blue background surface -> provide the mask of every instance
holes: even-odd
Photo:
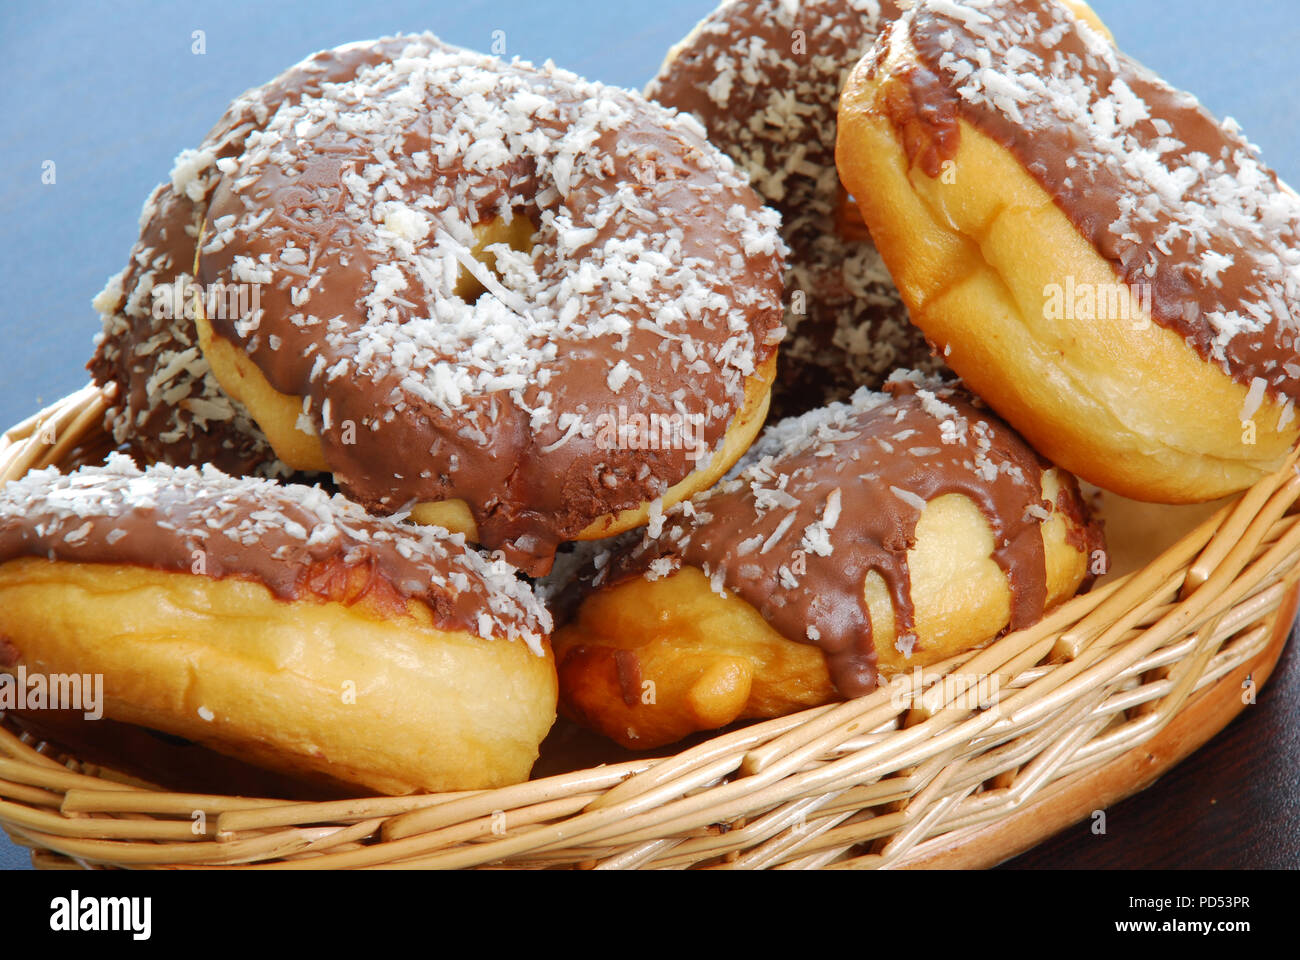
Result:
[[[459,2],[227,2],[189,5],[157,2],[28,4],[0,1],[0,230],[0,429],[82,385],[98,319],[88,304],[107,278],[122,267],[137,233],[138,210],[153,186],[168,176],[175,153],[198,143],[232,98],[317,49],[385,34],[431,30],[457,45],[488,50],[496,30],[504,31],[507,55],[546,59],[598,81],[639,88],[653,75],[667,49],[714,6],[713,0],[545,2],[541,0],[463,0]],[[1214,113],[1234,116],[1284,178],[1300,183],[1300,71],[1300,4],[1286,0],[1092,0],[1122,47],[1179,86],[1194,91]],[[0,835],[0,867],[26,866],[28,857]],[[55,185],[41,184],[42,163],[50,159],[58,165]],[[206,54],[192,54],[192,31],[205,30]]]

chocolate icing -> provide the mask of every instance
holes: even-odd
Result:
[[[317,488],[252,478],[234,479],[209,466],[201,469],[155,466],[141,472],[126,456],[112,454],[104,467],[87,467],[65,476],[53,468],[34,472],[0,488],[0,564],[19,557],[38,557],[62,562],[137,566],[172,572],[197,573],[216,579],[235,577],[261,582],[283,601],[311,595],[350,604],[367,596],[396,615],[405,611],[407,599],[425,602],[439,628],[465,630],[486,638],[507,636],[525,641],[538,654],[551,627],[550,616],[506,562],[489,561],[465,546],[464,538],[436,527],[418,527],[371,516],[341,496],[329,496]]]
[[[239,154],[250,132],[261,127],[279,105],[319,93],[322,84],[351,78],[361,66],[397,55],[415,38],[396,37],[319,52],[264,85],[247,91],[234,101],[196,150],[182,151],[169,182],[156,186],[142,209],[140,233],[127,265],[94,301],[103,323],[89,367],[96,384],[117,384],[117,395],[106,413],[106,426],[118,444],[125,444],[143,459],[181,465],[212,463],[227,473],[286,474],[263,434],[241,405],[224,395],[200,350],[192,315],[154,316],[154,288],[177,283],[187,286],[194,268],[198,231],[217,180],[215,161]],[[439,41],[427,35],[419,39],[426,45]]]
[[[647,88],[647,96],[692,114],[706,126],[711,141],[747,172],[756,190],[782,214],[782,234],[788,246],[785,321],[790,332],[783,344],[772,408],[774,416],[801,413],[829,401],[846,399],[859,385],[878,389],[892,370],[901,366],[940,370],[921,331],[913,325],[878,252],[860,225],[836,225],[837,210],[852,207],[840,186],[834,160],[837,105],[844,78],[875,39],[880,27],[900,14],[892,0],[808,0],[795,4],[772,0],[741,0],[720,5],[671,54]],[[805,300],[801,312],[794,296]]]
[[[994,559],[1007,574],[1011,597],[1010,628],[1024,628],[1043,614],[1047,592],[1041,523],[1059,506],[1041,498],[1041,475],[1049,466],[1016,434],[959,386],[910,374],[891,379],[885,395],[859,390],[848,404],[838,404],[770,426],[728,480],[671,513],[658,537],[652,529],[634,545],[601,562],[594,586],[642,574],[654,580],[687,563],[703,570],[718,591],[730,590],[750,603],[787,639],[814,643],[824,651],[834,686],[847,698],[875,690],[877,655],[862,584],[873,569],[883,578],[892,599],[899,649],[917,649],[907,556],[924,503],[953,492],[968,497],[985,515],[995,536]],[[1059,473],[1070,520],[1091,526],[1072,476]]]
[[[286,104],[248,141],[240,158],[218,162],[223,174],[209,210],[199,272],[204,283],[262,282],[260,316],[211,318],[215,333],[244,350],[277,391],[307,398],[300,428],[315,431],[341,490],[376,513],[415,502],[459,498],[469,503],[482,544],[501,548],[531,574],[548,570],[557,543],[572,538],[598,517],[654,500],[697,467],[686,449],[639,450],[603,445],[597,423],[624,410],[699,416],[705,444],[715,449],[744,398],[745,382],[779,341],[781,250],[775,218],[697,128],[638,98],[558,71],[439,47],[409,52],[402,65],[380,64],[297,104]],[[493,218],[527,217],[536,227],[531,254],[496,248],[496,275],[476,301],[454,295],[454,282],[473,243],[472,225]]]
[[[1179,333],[1197,352],[1253,391],[1255,408],[1264,394],[1293,401],[1300,397],[1300,364],[1295,351],[1300,300],[1300,199],[1283,186],[1230,119],[1219,124],[1191,95],[1173,88],[1054,1],[1006,0],[975,6],[921,1],[899,20],[863,62],[869,78],[877,75],[890,51],[909,42],[916,56],[904,56],[896,74],[908,93],[885,104],[895,125],[912,132],[904,138],[909,158],[932,178],[957,153],[960,117],[1009,150],[1126,284],[1150,284],[1154,322]]]

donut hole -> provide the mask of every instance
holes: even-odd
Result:
[[[516,212],[507,224],[504,216],[481,222],[473,227],[475,242],[469,251],[470,256],[499,281],[504,279],[497,263],[497,252],[491,248],[501,245],[525,254],[531,253],[538,230],[537,224],[528,216]],[[462,264],[454,290],[455,295],[468,303],[474,303],[488,290],[481,279],[466,266]]]

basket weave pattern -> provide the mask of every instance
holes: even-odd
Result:
[[[1226,505],[1141,570],[1119,577],[1050,611],[1041,622],[864,697],[729,731],[670,757],[606,765],[490,791],[304,803],[267,799],[173,793],[55,753],[6,721],[0,724],[0,825],[44,867],[102,866],[472,867],[729,868],[892,867],[918,864],[1149,742],[1209,688],[1246,668],[1275,642],[1278,616],[1290,617],[1300,567],[1300,516],[1289,515],[1300,493],[1294,453],[1282,469]],[[0,483],[66,459],[80,445],[101,442],[105,393],[89,385],[5,433],[0,442]],[[974,704],[973,677],[997,678]]]

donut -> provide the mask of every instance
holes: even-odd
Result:
[[[556,675],[548,642],[550,615],[505,560],[487,560],[448,531],[370,516],[358,505],[314,487],[227,476],[214,468],[136,467],[128,457],[114,453],[106,464],[63,475],[51,467],[0,487],[0,670],[14,677],[102,676],[102,716],[185,738],[274,771],[337,781],[388,794],[490,788],[525,780],[556,714]]]
[[[116,389],[105,414],[105,427],[115,441],[143,461],[185,466],[212,463],[227,473],[281,475],[288,473],[245,408],[222,391],[200,349],[191,301],[197,237],[217,178],[216,160],[238,154],[248,134],[262,125],[280,104],[318,93],[323,84],[352,77],[361,65],[398,55],[413,38],[395,37],[320,52],[237,98],[197,148],[184,150],[176,159],[169,180],[153,189],[140,214],[140,233],[124,269],[112,277],[93,301],[102,323],[88,367],[96,384]],[[435,37],[424,36],[421,44],[437,44]]]
[[[1104,560],[1100,530],[1071,475],[1043,461],[1020,437],[956,383],[900,371],[885,384],[885,394],[861,389],[850,400],[770,425],[728,479],[671,512],[661,526],[595,555],[573,612],[553,635],[563,713],[629,747],[651,748],[742,719],[771,717],[870,692],[891,677],[980,646],[1009,629],[1028,627],[1052,605],[1074,594]]]
[[[843,81],[886,23],[899,15],[898,5],[890,0],[728,0],[700,22],[685,39],[672,48],[646,92],[650,98],[693,115],[706,127],[711,142],[734,160],[767,203],[782,213],[782,235],[787,244],[785,320],[788,330],[773,395],[773,416],[801,413],[831,401],[845,401],[859,385],[878,389],[895,367],[941,369],[919,329],[910,324],[905,307],[855,208],[839,183],[834,161],[837,104]]]
[[[232,473],[242,475],[274,468],[274,453],[242,406],[230,400],[219,388],[201,354],[192,320],[154,314],[152,293],[182,288],[190,282],[198,224],[195,204],[166,183],[153,189],[141,213],[141,231],[126,268],[111,279],[93,302],[103,324],[89,368],[95,383],[115,389],[105,414],[105,426],[115,442],[145,461],[186,465],[210,462]],[[170,307],[170,296],[159,301]]]
[[[1216,121],[1192,95],[1175,89],[1115,47],[1085,6],[1033,0],[969,3],[921,0],[883,34],[846,83],[839,114],[838,164],[842,175],[909,307],[912,319],[943,352],[946,363],[1044,455],[1096,485],[1137,500],[1176,503],[1205,501],[1241,490],[1275,469],[1300,436],[1294,408],[1300,386],[1296,346],[1300,292],[1300,199],[1266,167],[1232,120]]]
[[[207,212],[197,271],[203,285],[257,284],[260,309],[196,319],[204,353],[223,389],[246,405],[282,460],[297,469],[328,470],[346,495],[378,513],[410,508],[412,518],[457,530],[534,574],[545,574],[561,541],[616,535],[715,481],[749,445],[766,413],[781,326],[782,247],[776,221],[727,158],[709,146],[699,125],[631,93],[588,82],[562,70],[433,46],[361,69],[355,78],[279,108],[237,156],[217,161],[221,177]]]

